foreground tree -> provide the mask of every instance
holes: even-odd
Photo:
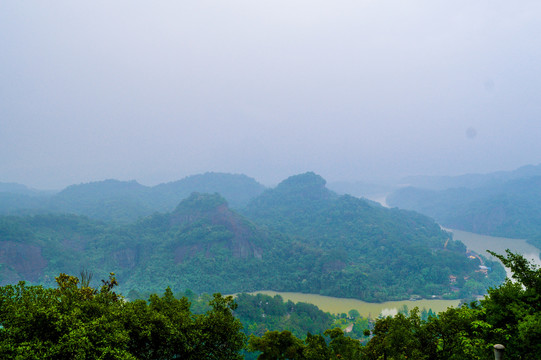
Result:
[[[506,250],[506,255],[491,254],[499,258],[505,266],[511,269],[514,282],[508,279],[498,288],[489,290],[489,296],[480,303],[486,310],[486,321],[491,327],[492,341],[501,343],[506,345],[506,359],[530,359],[539,358],[541,351],[541,269],[528,261],[522,256]]]
[[[262,353],[258,356],[258,360],[336,360],[343,359],[354,360],[361,359],[361,346],[359,341],[346,337],[340,328],[325,330],[324,335],[313,335],[308,333],[304,342],[296,337],[288,331],[268,331],[262,337],[250,336],[248,347],[249,351]]]
[[[471,359],[482,360],[493,360],[493,346],[498,343],[506,345],[505,358],[510,360],[529,359],[538,359],[541,352],[541,270],[526,260],[523,256],[506,251],[506,255],[491,254],[499,258],[503,264],[511,269],[515,282],[508,279],[500,287],[489,289],[485,299],[457,308],[451,308],[424,321],[419,318],[418,309],[414,309],[408,316],[402,314],[377,320],[372,333],[373,337],[363,349],[363,359],[382,359],[391,360],[411,358],[420,359],[453,360]]]
[[[84,276],[82,280],[72,276],[62,274],[56,278],[58,286],[54,289],[37,286],[27,286],[23,281],[16,285],[0,287],[0,358],[7,359],[236,359],[242,359],[240,352],[245,343],[245,337],[241,332],[241,323],[231,315],[235,305],[232,298],[216,294],[210,303],[211,309],[205,314],[195,315],[190,312],[190,304],[186,298],[176,299],[168,288],[162,296],[152,295],[148,302],[141,300],[127,302],[113,290],[117,283],[113,273],[100,289],[90,288]]]

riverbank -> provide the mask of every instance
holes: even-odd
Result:
[[[395,314],[406,305],[410,311],[415,307],[428,310],[431,309],[436,313],[444,311],[450,307],[456,307],[460,304],[460,300],[448,300],[430,299],[395,301],[391,301],[380,303],[370,303],[355,299],[341,298],[311,294],[291,292],[261,291],[257,291],[249,294],[260,293],[272,296],[279,295],[286,301],[290,300],[294,302],[304,302],[316,305],[322,310],[334,314],[348,313],[350,310],[355,309],[364,317],[376,318],[380,315],[386,316]],[[495,237],[451,229],[444,229],[453,233],[454,238],[463,242],[468,249],[489,258],[494,258],[485,251],[490,250],[501,254],[505,253],[505,249],[522,254],[534,263],[541,266],[541,260],[539,256],[540,250],[522,239],[515,239]],[[510,276],[509,269],[506,268],[507,275]]]
[[[522,254],[526,259],[541,267],[541,261],[540,254],[541,250],[530,244],[525,239],[518,239],[498,237],[477,234],[459,230],[451,229],[444,229],[452,233],[453,233],[453,238],[464,243],[468,249],[486,257],[492,259],[496,259],[486,251],[490,250],[499,254],[505,254],[505,250],[508,249],[512,252]],[[509,269],[505,268],[508,277],[510,277],[511,273]]]
[[[421,311],[424,307],[427,311],[430,309],[436,313],[443,311],[450,307],[457,307],[461,300],[435,300],[429,299],[397,301],[391,301],[380,303],[370,303],[355,299],[341,298],[311,294],[291,292],[261,291],[257,291],[249,294],[255,294],[259,293],[272,296],[279,295],[286,301],[290,300],[295,303],[300,302],[305,302],[315,305],[323,311],[335,314],[347,313],[353,309],[358,311],[364,317],[375,319],[380,315],[386,316],[395,314],[406,305],[410,310],[417,306]]]

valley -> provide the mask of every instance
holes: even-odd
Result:
[[[30,292],[52,291],[56,282],[68,297],[74,291],[115,300],[118,293],[109,291],[114,285],[126,297],[128,309],[161,302],[179,301],[188,313],[182,316],[203,320],[216,304],[225,301],[231,304],[227,313],[239,339],[250,336],[246,349],[265,349],[257,347],[276,336],[285,336],[298,343],[306,335],[306,349],[310,348],[312,334],[325,343],[324,336],[348,340],[353,348],[368,355],[377,346],[382,324],[395,324],[393,338],[415,337],[421,327],[430,334],[433,326],[463,327],[482,316],[483,311],[459,306],[482,297],[489,288],[498,289],[506,274],[500,260],[485,253],[486,248],[502,254],[507,247],[539,261],[539,250],[524,240],[499,238],[443,228],[434,220],[416,212],[383,206],[373,201],[332,192],[320,175],[309,172],[289,177],[273,188],[263,189],[247,177],[210,173],[196,177],[197,181],[174,182],[175,190],[167,194],[169,210],[149,212],[153,206],[165,206],[163,191],[145,189],[133,182],[104,181],[71,187],[49,202],[39,197],[40,208],[10,208],[9,202],[4,204],[5,215],[0,216],[0,283],[12,284],[25,279]],[[76,278],[58,273],[77,274],[82,270],[101,278],[113,272],[100,290],[76,286]],[[255,190],[251,197],[236,198],[240,191],[229,191],[227,199],[218,192],[232,187],[240,190],[247,180]],[[231,299],[208,295],[217,292],[236,295],[236,303]],[[255,359],[258,355],[244,352],[244,359]],[[467,321],[456,325],[455,313]],[[437,351],[415,345],[423,352]],[[196,186],[199,182],[210,185],[204,189]],[[10,285],[1,288],[9,294]],[[72,283],[57,282],[69,278]],[[141,202],[149,206],[139,208]],[[175,197],[179,202],[172,207]]]
[[[448,300],[466,298],[482,294],[487,287],[499,284],[503,280],[499,265],[490,265],[494,270],[486,275],[478,273],[479,260],[467,258],[464,244],[454,240],[430,218],[410,211],[386,208],[374,202],[347,195],[338,195],[326,187],[326,181],[320,175],[310,172],[288,177],[274,188],[254,193],[248,201],[241,189],[247,182],[255,189],[262,189],[246,176],[209,173],[172,183],[179,202],[171,211],[154,213],[126,223],[124,214],[134,214],[141,210],[136,200],[145,194],[149,205],[164,197],[162,192],[152,193],[133,182],[107,181],[69,187],[61,193],[65,203],[76,204],[71,212],[58,213],[55,206],[51,212],[0,216],[0,254],[6,258],[0,270],[0,283],[5,284],[25,280],[48,286],[54,285],[54,277],[61,273],[77,274],[82,270],[89,270],[101,279],[111,272],[116,274],[122,291],[132,298],[144,294],[161,291],[169,286],[175,291],[191,290],[197,293],[224,293],[249,292],[265,289],[357,299],[370,302],[405,300],[415,297],[425,298],[440,297]],[[229,206],[230,202],[240,204],[243,200],[247,205],[236,210]],[[183,195],[195,188],[207,191]],[[219,190],[229,194],[229,199],[222,197]],[[451,280],[453,276],[459,279],[455,285]],[[30,258],[37,259],[21,267]]]

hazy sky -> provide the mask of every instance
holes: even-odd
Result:
[[[207,171],[244,173],[269,186],[288,176],[311,170],[330,180],[371,180],[417,174],[450,175],[511,169],[541,162],[541,1],[388,1],[384,0],[326,1],[183,0],[177,1],[0,1],[0,182],[17,182],[39,188],[59,188],[76,183],[114,178],[152,185]]]

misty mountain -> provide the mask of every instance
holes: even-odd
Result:
[[[361,181],[336,181],[334,182],[329,182],[327,185],[329,189],[341,195],[349,194],[356,197],[360,197],[367,198],[373,200],[377,200],[385,198],[385,196],[397,188],[395,185],[379,183],[373,183]]]
[[[20,194],[33,196],[44,195],[54,193],[50,191],[38,190],[30,188],[25,185],[16,183],[10,183],[0,182],[0,193]]]
[[[527,239],[539,247],[541,243],[541,209],[538,205],[541,201],[541,176],[535,176],[516,179],[501,183],[494,183],[476,188],[453,188],[439,191],[415,188],[410,187],[401,189],[388,196],[387,201],[390,205],[417,211],[432,217],[444,226],[448,227],[487,235]],[[519,176],[515,172],[513,176]]]
[[[218,193],[225,198],[230,206],[235,209],[241,208],[247,205],[248,202],[262,193],[267,188],[252,178],[242,174],[232,174],[208,172],[208,173],[190,176],[178,181],[160,184],[153,187],[152,192],[153,196],[159,201],[161,207],[158,211],[169,211],[175,207],[181,199],[187,198],[192,192],[209,193]]]
[[[170,212],[153,214],[134,223],[121,225],[74,215],[58,215],[8,216],[0,217],[0,253],[4,265],[0,269],[0,283],[11,283],[23,279],[51,285],[59,272],[76,274],[84,267],[103,279],[110,272],[116,272],[123,291],[154,292],[171,285],[175,290],[191,289],[197,292],[219,292],[228,293],[266,289],[281,291],[296,291],[377,301],[407,298],[413,294],[425,296],[447,294],[450,290],[449,275],[470,279],[463,286],[464,292],[452,296],[467,295],[474,291],[483,292],[487,285],[501,280],[497,271],[487,278],[475,272],[479,261],[467,258],[464,245],[453,240],[429,218],[412,212],[386,208],[349,196],[339,196],[325,187],[325,180],[312,172],[286,179],[275,188],[266,191],[252,201],[242,215],[228,207],[226,199],[217,194],[193,193]],[[137,191],[146,191],[137,183],[125,184],[109,183],[100,185],[110,190],[118,186],[132,187]]]
[[[500,185],[512,180],[537,176],[541,176],[541,164],[536,165],[527,165],[511,171],[501,171],[484,174],[468,174],[457,176],[412,176],[402,179],[402,186],[413,187],[434,190],[441,190],[453,188],[464,188],[475,189]]]
[[[395,209],[387,209],[375,203],[347,195],[339,196],[325,187],[325,180],[313,172],[287,178],[274,189],[268,190],[249,204],[242,214],[260,224],[294,236],[304,242],[330,249],[347,251],[349,257],[360,256],[360,257],[371,256],[366,251],[384,250],[384,254],[373,254],[384,262],[386,257],[400,252],[402,247],[422,246],[428,250],[442,249],[444,244],[449,238],[449,234],[443,231],[432,219],[414,212]]]
[[[112,179],[69,186],[56,194],[49,194],[37,197],[23,185],[14,184],[10,187],[6,186],[11,192],[0,192],[0,214],[32,214],[50,212],[83,215],[98,220],[129,223],[158,211],[162,212],[173,210],[178,203],[193,192],[214,193],[221,193],[233,208],[238,208],[246,205],[248,201],[264,191],[265,187],[253,179],[245,175],[217,173],[207,173],[190,176],[178,181],[161,184],[151,187],[144,186],[135,181],[121,181]]]
[[[55,193],[54,191],[36,190],[21,184],[13,183],[0,183],[0,214],[14,214],[27,213],[30,208],[34,212],[49,208],[49,200]]]
[[[63,190],[50,199],[50,208],[57,212],[82,215],[95,219],[107,221],[112,221],[129,222],[148,215],[155,211],[152,200],[151,189],[134,181],[121,181],[111,179],[103,181],[93,182],[77,185],[72,185]]]
[[[181,263],[185,258],[190,257],[199,252],[209,254],[216,243],[220,243],[231,252],[232,256],[238,258],[261,258],[262,254],[268,247],[265,240],[268,236],[258,229],[247,219],[230,209],[226,200],[220,194],[210,194],[192,193],[189,197],[181,202],[172,213],[163,215],[157,214],[147,220],[143,220],[136,226],[143,232],[147,229],[154,229],[153,235],[162,235],[166,237],[173,232],[172,236],[175,240],[175,258]],[[156,219],[161,219],[163,226],[155,227]]]
[[[7,214],[20,214],[35,213],[48,208],[50,202],[48,197],[40,197],[24,194],[15,193],[7,192],[2,192],[0,195],[0,214],[6,215]],[[49,211],[53,211],[50,208]]]

